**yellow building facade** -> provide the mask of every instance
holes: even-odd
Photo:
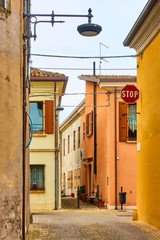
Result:
[[[65,90],[68,78],[61,74],[45,72],[38,69],[31,68],[31,78],[30,105],[30,114],[32,119],[33,125],[33,136],[30,148],[30,201],[31,211],[47,210],[60,209],[60,168],[59,147],[60,143],[59,141],[58,116],[58,112],[54,110],[60,104],[61,100],[61,95]]]
[[[137,60],[137,86],[140,91],[140,98],[137,103],[138,105],[137,116],[138,122],[137,128],[138,132],[137,155],[137,212],[138,220],[155,226],[160,228],[160,163],[159,158],[160,150],[159,146],[160,138],[160,108],[159,104],[160,100],[160,0],[155,1],[151,0],[147,2],[147,4],[124,42],[124,45],[135,49],[138,55]]]

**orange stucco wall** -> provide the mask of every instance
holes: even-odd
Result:
[[[95,189],[99,184],[99,195],[110,207],[115,205],[115,98],[114,93],[111,93],[108,100],[108,94],[96,94],[97,106],[104,106],[102,107],[97,107],[97,124],[96,128],[97,134],[97,174],[92,173],[93,177],[93,184],[92,188]],[[123,191],[127,192],[126,198],[126,202],[125,206],[136,206],[136,143],[119,142],[119,101],[123,101],[120,98],[120,93],[117,93],[117,99],[116,97],[117,105],[117,163],[117,202],[119,206],[119,193],[121,190],[121,186],[123,187]],[[85,158],[94,158],[94,133],[91,135],[93,136],[85,137],[85,142],[82,141],[82,148],[85,148]],[[87,180],[88,168],[84,168],[82,163],[82,185],[87,185]],[[85,106],[93,106],[93,95],[88,94],[90,95],[86,95],[85,102]],[[81,127],[82,131],[83,131],[83,122],[85,121],[86,114],[93,110],[93,107],[86,107],[85,111],[82,115],[82,123]],[[86,82],[86,93],[93,92],[93,82]],[[96,91],[99,92],[106,92],[106,89],[101,89],[97,84]],[[85,163],[93,166],[94,162]],[[108,178],[108,185],[107,182],[107,176]],[[109,107],[105,106],[109,104]],[[81,136],[83,136],[83,132],[82,133]],[[93,167],[92,170],[93,173]]]

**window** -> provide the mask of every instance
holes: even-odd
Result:
[[[4,7],[5,9],[6,7],[6,0],[0,0],[0,6]]]
[[[74,189],[76,189],[79,185],[80,187],[80,168],[76,169],[74,171]]]
[[[70,135],[68,135],[68,153],[70,153]]]
[[[73,183],[73,171],[68,171],[67,174],[67,185],[68,189],[72,189]]]
[[[75,137],[76,131],[73,131],[73,150],[75,150]]]
[[[86,117],[86,134],[88,137],[89,133],[89,114],[87,114]]]
[[[137,116],[136,111],[137,113],[136,104],[129,104],[128,107],[128,139],[131,140],[136,140],[137,136]]]
[[[83,143],[85,140],[85,122],[83,122]]]
[[[65,139],[63,139],[63,156],[65,156]]]
[[[51,100],[46,100],[45,103],[45,116],[42,115],[44,115],[43,110],[43,103],[42,101],[36,102],[30,102],[30,114],[32,119],[33,125],[33,131],[37,133],[43,133],[43,129],[44,130],[46,134],[52,134],[53,132],[53,127],[54,123],[53,119],[53,101]],[[43,121],[45,117],[45,127]]]
[[[86,134],[87,136],[91,136],[93,132],[93,111],[90,112],[90,113],[86,115]]]
[[[123,102],[120,102],[119,105],[119,141],[121,142],[132,141],[136,141],[137,135],[137,113],[136,104],[127,104]]]
[[[32,119],[33,125],[33,131],[42,131],[43,129],[43,102],[31,102],[30,105],[30,114]]]
[[[0,0],[0,6],[3,6],[1,7],[8,9],[6,10],[10,10],[10,0]]]
[[[80,148],[80,127],[78,127],[78,148]]]
[[[44,184],[44,165],[30,165],[30,190],[43,190],[45,189]]]

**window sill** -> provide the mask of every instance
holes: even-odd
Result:
[[[33,137],[46,137],[47,135],[43,133],[33,133]]]
[[[30,193],[45,193],[45,190],[30,190]]]
[[[129,141],[126,141],[126,143],[137,143],[136,139],[135,141],[130,140],[132,141],[127,140]]]

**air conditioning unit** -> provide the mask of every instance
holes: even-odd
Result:
[[[85,159],[85,149],[81,149],[80,153],[80,157],[81,159]]]

